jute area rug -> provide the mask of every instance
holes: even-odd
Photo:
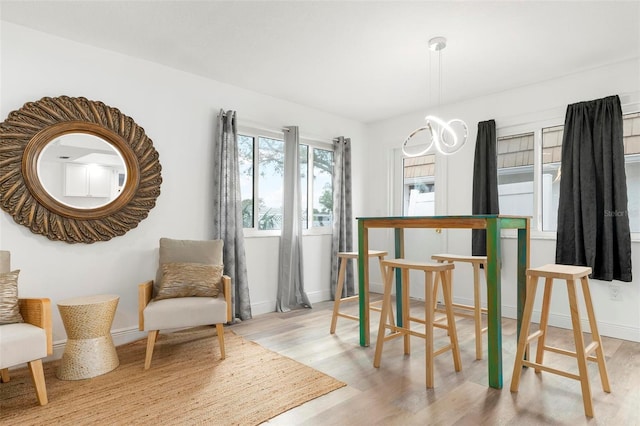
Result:
[[[264,348],[229,331],[225,332],[226,360],[220,360],[220,353],[214,326],[159,335],[150,370],[144,371],[146,339],[117,347],[120,366],[107,374],[89,379],[74,381],[63,381],[56,378],[55,372],[60,360],[44,364],[49,403],[43,407],[38,404],[27,367],[11,371],[11,380],[7,383],[0,383],[0,424],[23,425],[49,425],[54,424],[77,425],[190,425],[195,424],[218,425],[256,425],[292,408],[346,385],[321,372]]]

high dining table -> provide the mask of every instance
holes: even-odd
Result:
[[[369,285],[368,252],[368,230],[375,228],[395,229],[395,257],[404,258],[404,230],[412,228],[463,229],[486,229],[487,267],[488,376],[489,386],[498,389],[503,388],[501,306],[501,254],[500,235],[502,229],[517,229],[517,331],[519,335],[526,293],[526,270],[529,266],[530,250],[530,218],[522,216],[488,215],[469,215],[465,216],[409,216],[387,217],[358,217],[358,242],[359,260],[358,264],[359,286],[359,308],[360,346],[370,346]],[[399,276],[396,276],[396,300],[398,313],[401,311],[401,288]],[[400,316],[398,315],[398,324],[402,325]]]

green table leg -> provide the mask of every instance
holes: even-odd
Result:
[[[526,224],[526,228],[522,229],[518,229],[518,259],[517,282],[517,341],[519,341],[522,319],[526,298],[526,271],[529,266],[529,262],[530,220],[527,219]],[[525,359],[528,359],[528,351],[524,355]]]
[[[522,318],[526,296],[526,270],[528,267],[528,229],[518,229],[518,259],[517,282],[517,336],[519,339]]]
[[[400,268],[396,268],[396,317],[396,321],[398,328],[403,326],[402,312],[403,306],[402,299],[402,271]],[[397,228],[393,231],[395,231],[395,258],[404,258],[404,229]]]
[[[488,219],[486,232],[487,250],[487,291],[488,325],[488,364],[489,386],[498,389],[502,389],[503,385],[502,362],[502,341],[501,318],[501,270],[500,233],[500,224],[498,219]]]
[[[364,222],[360,219],[358,222],[358,277],[359,299],[359,319],[360,341],[360,346],[369,346],[369,325],[368,316],[369,312],[368,305],[369,304],[368,297],[364,297],[368,293],[365,288],[366,277],[365,276],[365,271],[368,271],[368,236],[366,235],[367,231],[364,226]]]

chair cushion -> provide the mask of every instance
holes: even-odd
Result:
[[[23,318],[19,311],[18,292],[18,277],[20,270],[16,270],[4,273],[0,273],[0,325],[5,324],[20,323],[24,322]]]
[[[162,264],[179,262],[188,263],[194,263],[214,265],[223,265],[223,240],[178,240],[167,238],[161,238],[159,245],[159,265],[154,286],[154,295],[158,294],[159,287],[162,280]]]
[[[161,267],[163,274],[159,288],[155,300],[180,297],[217,297],[219,293],[219,287],[223,270],[223,265],[212,265],[193,263],[170,262],[162,264]]]
[[[27,323],[15,323],[11,324],[0,325],[0,369],[6,368],[45,357],[47,356],[47,339],[46,330]]]
[[[0,273],[10,272],[10,252],[5,250],[0,250]]]
[[[144,327],[145,331],[154,330],[159,330],[217,324],[226,322],[226,312],[227,308],[225,299],[222,297],[215,298],[205,297],[183,297],[169,299],[153,300],[146,306],[143,313],[144,317]]]

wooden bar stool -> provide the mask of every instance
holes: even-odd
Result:
[[[527,270],[527,288],[526,299],[518,345],[515,360],[511,384],[511,392],[517,392],[523,366],[533,367],[538,374],[541,370],[580,381],[582,390],[584,408],[586,416],[593,417],[593,409],[590,385],[587,368],[587,361],[593,361],[597,362],[603,390],[608,393],[610,388],[602,342],[598,331],[589,288],[588,276],[591,272],[591,267],[549,264],[541,267]],[[553,279],[566,280],[575,345],[575,352],[545,345]],[[577,358],[578,370],[578,375],[546,366],[542,364],[545,351],[552,352]],[[580,280],[582,284],[582,289],[592,337],[592,342],[585,347],[578,307],[575,280]],[[544,292],[539,330],[529,335],[529,330],[538,280],[541,276],[545,278]],[[537,338],[536,362],[525,360],[525,354],[528,350],[529,343]],[[595,351],[595,356],[589,355]]]
[[[482,327],[482,313],[487,313],[487,309],[481,306],[480,268],[483,264],[486,278],[487,264],[487,260],[486,256],[470,256],[451,254],[437,254],[430,257],[440,263],[453,263],[458,262],[467,263],[471,265],[473,269],[474,279],[473,285],[474,295],[474,304],[470,305],[454,303],[452,302],[453,307],[463,311],[454,311],[455,315],[462,317],[473,318],[475,323],[475,332],[476,360],[482,360],[482,333],[487,331],[488,327]],[[437,305],[437,298],[439,285],[440,281],[437,274],[433,292],[433,303]],[[449,271],[451,286],[451,290],[453,286],[453,271]],[[436,308],[436,312],[444,312],[443,308]],[[470,311],[472,314],[466,313]]]
[[[449,276],[446,272],[454,269],[454,264],[420,262],[403,259],[382,260],[384,271],[384,291],[382,309],[374,359],[374,367],[379,368],[384,341],[403,336],[404,340],[404,354],[410,354],[410,335],[425,338],[426,351],[426,388],[434,388],[434,357],[451,349],[452,353],[455,371],[461,371],[461,363],[451,297]],[[409,273],[411,269],[424,271],[425,275],[425,319],[410,316],[409,293]],[[391,294],[394,271],[397,267],[402,270],[402,327],[394,325],[385,321],[391,309]],[[434,304],[432,299],[433,291],[434,274],[439,274],[444,290],[445,309],[447,316],[447,323],[434,322]],[[447,330],[451,343],[436,350],[433,341],[433,327],[441,328]],[[410,325],[411,321],[420,323],[425,325],[425,332],[422,333],[411,329]],[[385,329],[390,329],[391,333],[385,336]]]
[[[330,334],[334,334],[336,329],[338,316],[353,320],[358,321],[360,317],[340,312],[339,310],[341,302],[355,301],[359,300],[359,295],[357,295],[341,298],[344,285],[347,264],[350,259],[358,259],[358,252],[338,252],[337,256],[340,260],[340,263],[335,294],[334,306],[330,329]],[[369,250],[368,255],[370,257],[377,257],[380,263],[381,276],[384,280],[384,270],[381,263],[389,252],[383,251]],[[380,312],[382,301],[370,302],[370,308],[371,310]],[[389,317],[393,320],[393,313],[389,313]]]

